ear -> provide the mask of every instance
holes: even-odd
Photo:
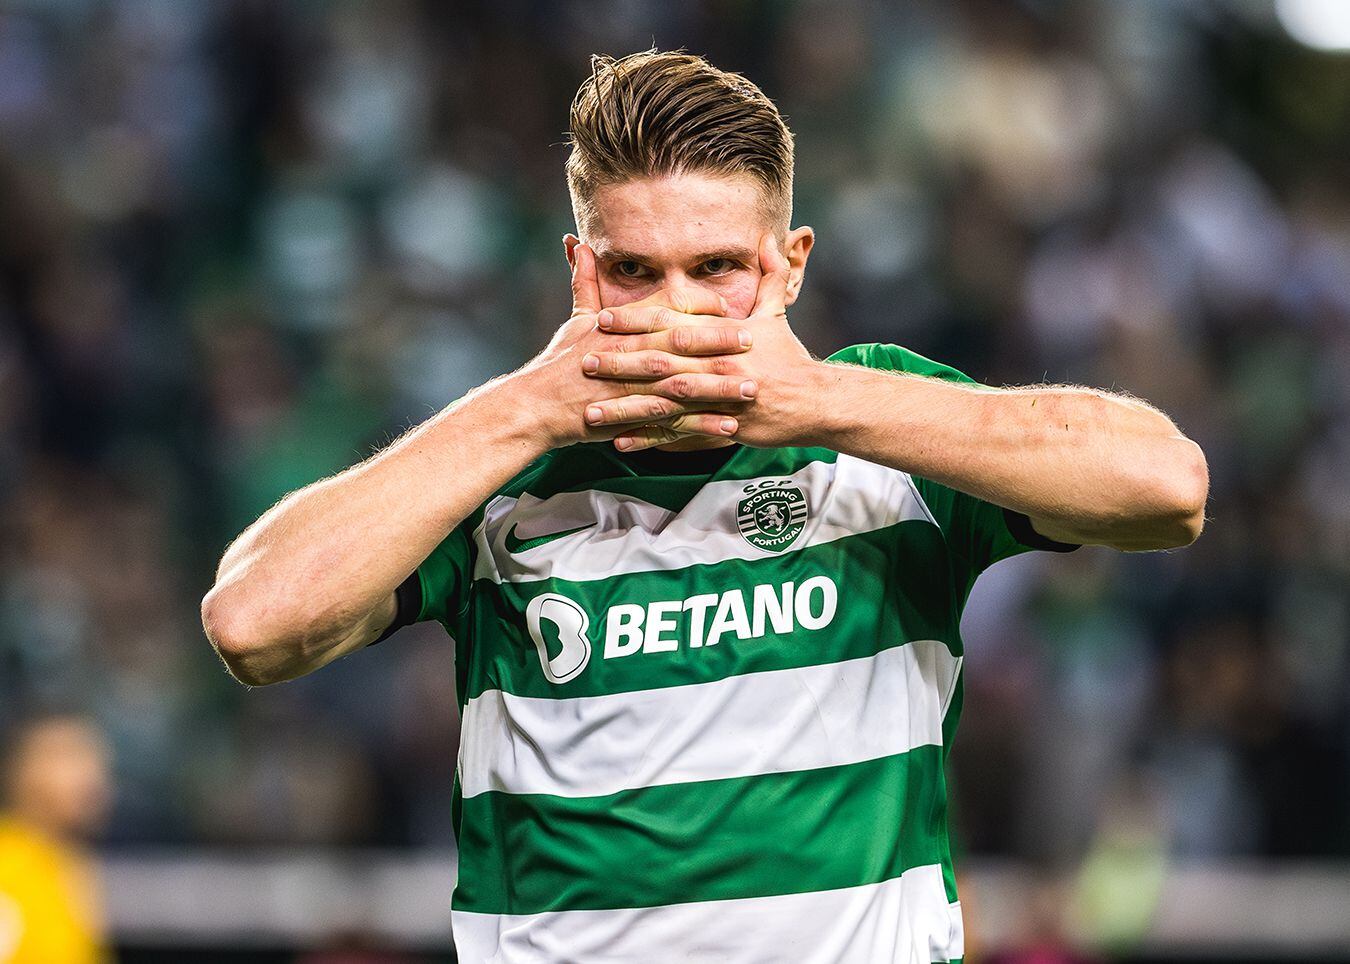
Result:
[[[796,300],[802,288],[806,264],[814,244],[814,230],[808,226],[802,226],[787,232],[784,243],[784,253],[789,265],[789,277],[785,304],[790,307]]]
[[[569,233],[563,236],[563,242],[565,249],[565,255],[570,269],[575,269],[575,247],[582,242],[576,235]]]

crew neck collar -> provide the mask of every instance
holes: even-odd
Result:
[[[645,474],[663,474],[668,475],[701,474],[711,475],[720,469],[744,447],[739,442],[715,448],[674,452],[651,448],[629,453],[623,453],[612,450],[620,461]]]

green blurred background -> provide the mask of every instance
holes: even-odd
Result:
[[[1127,391],[1159,405],[1207,451],[1212,483],[1208,529],[1185,551],[1131,555],[1096,549],[1009,559],[980,580],[966,614],[966,707],[954,754],[956,838],[970,871],[967,925],[985,960],[1350,955],[1350,848],[1350,52],[1350,4],[1339,0],[828,2],[158,0],[0,0],[0,729],[44,707],[78,708],[97,719],[114,747],[116,800],[102,841],[116,932],[129,959],[185,960],[261,946],[318,960],[406,960],[448,952],[448,927],[369,906],[377,865],[416,885],[433,918],[448,902],[456,722],[451,641],[425,625],[297,683],[250,692],[230,681],[202,635],[196,609],[226,541],[284,493],[354,462],[480,382],[529,358],[567,313],[568,280],[560,238],[572,225],[562,172],[567,106],[594,53],[683,47],[751,77],[778,103],[798,137],[797,214],[819,237],[793,325],[819,355],[857,341],[898,342],[995,385],[1055,381]],[[298,873],[292,859],[361,870],[326,878],[341,926],[210,929],[228,874]],[[145,911],[167,886],[183,896],[178,910]]]

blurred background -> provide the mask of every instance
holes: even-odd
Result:
[[[967,701],[954,755],[954,824],[972,960],[1350,959],[1350,51],[1350,4],[1342,0],[823,2],[175,0],[0,0],[0,734],[18,735],[36,713],[80,713],[106,762],[110,794],[85,786],[111,936],[125,960],[417,961],[451,959],[447,905],[454,867],[449,800],[457,731],[451,643],[436,625],[416,627],[303,681],[250,692],[229,679],[201,633],[197,608],[226,542],[284,493],[355,462],[475,385],[536,353],[568,311],[568,278],[560,238],[572,225],[562,171],[568,105],[593,53],[684,47],[755,79],[779,105],[798,137],[796,222],[814,225],[819,239],[793,325],[818,355],[858,341],[898,342],[994,385],[1063,381],[1129,392],[1159,405],[1208,453],[1212,485],[1208,528],[1194,547],[1167,553],[1032,553],[997,565],[978,583],[965,616]]]

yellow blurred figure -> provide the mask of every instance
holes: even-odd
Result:
[[[45,717],[19,725],[4,763],[4,809],[0,811],[0,964],[104,964],[112,959],[105,942],[100,895],[95,869],[85,841],[102,824],[110,799],[109,754],[101,734],[84,719],[65,715]]]

